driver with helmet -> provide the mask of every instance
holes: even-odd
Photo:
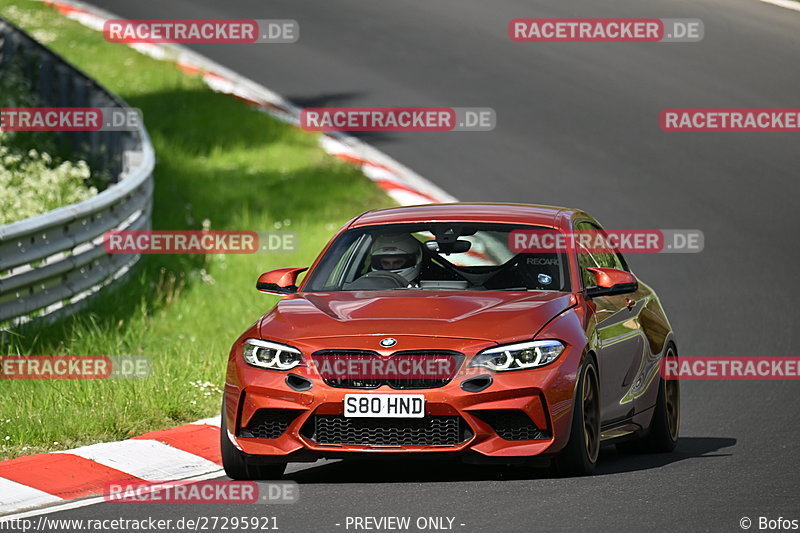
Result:
[[[397,235],[381,235],[376,238],[372,245],[370,253],[371,271],[387,271],[398,275],[406,281],[409,287],[415,286],[419,275],[423,256],[420,241],[408,234],[401,234]]]

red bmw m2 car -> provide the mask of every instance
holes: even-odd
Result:
[[[601,444],[614,443],[620,448],[667,452],[676,446],[680,417],[679,382],[663,379],[659,371],[662,358],[678,356],[673,332],[654,291],[634,277],[622,255],[612,248],[602,251],[580,245],[552,250],[515,247],[515,235],[533,233],[562,235],[584,230],[605,233],[596,220],[578,209],[516,204],[448,204],[393,208],[367,212],[351,220],[333,238],[310,268],[284,268],[262,274],[256,285],[260,291],[285,297],[239,337],[230,351],[222,412],[221,450],[225,471],[233,479],[273,479],[282,475],[287,463],[325,458],[384,457],[458,457],[469,463],[530,464],[552,463],[567,476],[593,473]]]

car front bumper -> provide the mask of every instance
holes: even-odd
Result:
[[[438,388],[396,390],[385,385],[374,389],[340,388],[327,385],[312,367],[301,366],[287,372],[266,370],[248,365],[232,352],[225,389],[224,415],[229,439],[248,456],[268,462],[310,461],[322,457],[396,457],[407,455],[444,457],[454,455],[476,462],[490,461],[513,462],[519,459],[556,454],[568,441],[574,398],[575,378],[580,359],[579,354],[568,347],[555,363],[536,369],[498,373],[468,367],[469,356],[450,383]],[[425,419],[366,419],[347,419],[342,416],[345,394],[422,394],[425,399]],[[491,384],[482,390],[471,392],[462,388],[462,383],[483,376],[491,377]],[[290,374],[312,385],[308,390],[299,390],[286,381]],[[321,439],[318,427],[336,427]],[[396,439],[386,439],[387,434],[396,435]]]

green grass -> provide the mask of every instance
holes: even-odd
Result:
[[[47,327],[22,329],[1,352],[11,354],[143,355],[152,359],[153,375],[143,380],[3,380],[0,407],[0,459],[123,438],[217,414],[227,354],[234,339],[278,300],[253,289],[260,272],[283,266],[308,266],[333,232],[349,218],[366,209],[390,205],[390,201],[357,170],[330,157],[319,148],[315,136],[279,122],[226,95],[214,94],[196,77],[188,76],[171,64],[150,59],[121,44],[106,43],[99,33],[66,19],[40,3],[17,0],[0,0],[0,13],[33,34],[42,36],[49,46],[143,112],[157,155],[153,224],[155,229],[200,229],[205,218],[214,230],[270,230],[278,226],[299,233],[299,249],[293,254],[208,256],[169,255],[145,256],[125,286],[100,296],[86,311]]]

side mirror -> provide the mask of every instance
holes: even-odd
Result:
[[[309,269],[307,268],[286,268],[278,269],[266,272],[259,276],[256,285],[257,290],[265,293],[283,295],[291,294],[297,292],[298,288],[296,284],[297,278],[299,274]]]
[[[638,282],[635,276],[628,272],[621,270],[610,268],[599,268],[591,267],[586,269],[594,275],[596,285],[591,287],[586,287],[586,297],[589,298],[630,293],[638,290]]]

